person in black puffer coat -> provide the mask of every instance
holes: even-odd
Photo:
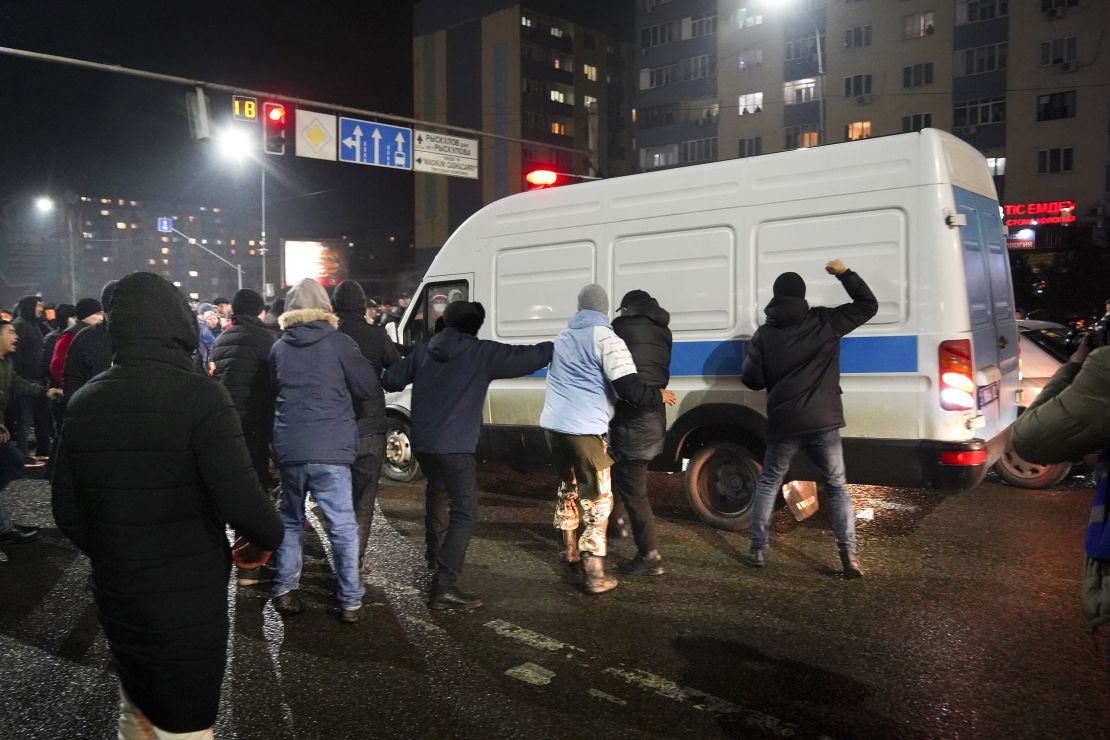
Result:
[[[35,294],[20,299],[16,307],[16,315],[13,324],[19,338],[13,358],[15,374],[34,384],[46,382],[41,372],[41,357],[44,338],[42,330],[43,299]],[[34,455],[45,457],[49,455],[53,433],[53,422],[50,413],[50,406],[45,397],[20,396],[15,399],[8,413],[13,426],[12,432],[17,445],[30,466],[41,467],[44,463],[36,460],[30,448],[30,432],[33,426],[35,433],[35,446]]]
[[[805,299],[806,285],[801,275],[790,271],[777,276],[773,286],[774,297],[765,308],[767,320],[753,335],[743,363],[742,382],[753,390],[768,389],[767,405],[768,419],[767,445],[753,503],[749,565],[762,568],[774,503],[794,455],[803,448],[822,474],[826,487],[828,508],[845,576],[855,578],[863,576],[857,559],[853,508],[847,484],[839,429],[845,426],[840,385],[840,339],[872,318],[878,310],[877,299],[861,277],[836,259],[826,264],[826,271],[839,280],[853,302],[836,307],[810,307]]]
[[[67,349],[62,385],[66,401],[74,396],[81,387],[95,376],[109,368],[112,361],[112,345],[107,320],[94,326],[81,330],[74,338]],[[113,292],[118,281],[111,280],[102,288],[100,303],[106,317],[110,315]]]
[[[355,413],[359,436],[357,456],[352,466],[352,495],[359,540],[359,566],[362,567],[372,523],[379,479],[385,451],[385,434],[387,430],[384,396],[375,396],[369,399],[355,401]],[[371,324],[368,317],[366,296],[360,284],[350,279],[337,285],[333,298],[333,306],[339,319],[339,331],[354,339],[361,353],[373,365],[375,374],[380,376],[382,371],[400,361],[398,350],[382,327]]]
[[[251,559],[264,559],[261,550],[276,550],[282,539],[282,526],[254,473],[233,402],[225,388],[191,371],[190,356],[196,341],[194,321],[183,296],[169,282],[151,273],[132,273],[117,283],[109,326],[114,352],[112,368],[88,382],[68,403],[53,481],[53,514],[60,528],[91,560],[94,598],[121,682],[120,737],[134,737],[135,728],[148,722],[171,733],[202,732],[214,726],[225,665],[229,623],[227,593],[232,554],[224,527],[229,524],[253,544]]]
[[[638,551],[637,557],[619,566],[625,575],[659,575],[663,573],[661,557],[658,551],[653,514],[647,491],[647,470],[650,461],[662,452],[666,428],[666,408],[640,408],[618,400],[610,428],[610,451],[615,461],[612,471],[613,487],[628,513]],[[660,307],[657,300],[643,290],[632,290],[623,297],[618,312],[622,315],[611,322],[614,332],[625,341],[642,383],[653,388],[665,388],[668,384],[672,345],[669,313]]]
[[[220,334],[212,347],[209,359],[215,366],[213,377],[228,390],[238,412],[247,446],[261,485],[268,491],[271,485],[269,469],[273,419],[273,392],[270,381],[269,352],[277,338],[275,333],[263,325],[261,317],[266,309],[261,295],[251,289],[241,289],[232,298],[232,325]]]

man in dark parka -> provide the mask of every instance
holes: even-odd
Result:
[[[618,399],[610,426],[610,451],[615,461],[612,470],[612,480],[614,491],[628,512],[638,552],[636,557],[619,567],[625,575],[661,575],[663,571],[661,556],[658,551],[653,514],[647,491],[647,471],[650,461],[662,452],[666,429],[666,413],[663,407],[637,407]],[[632,290],[624,296],[618,311],[621,315],[612,322],[613,331],[626,343],[641,381],[651,388],[666,388],[669,382],[672,341],[668,313],[644,290]]]
[[[232,559],[225,524],[262,550],[275,550],[282,540],[282,527],[253,470],[234,405],[225,388],[191,370],[190,355],[196,344],[195,322],[183,296],[167,281],[151,273],[132,273],[116,285],[109,324],[114,365],[83,386],[67,405],[53,482],[53,512],[60,529],[91,559],[95,602],[121,681],[120,737],[130,737],[135,727],[148,722],[169,733],[204,732],[215,723],[225,665],[228,630],[227,586]]]

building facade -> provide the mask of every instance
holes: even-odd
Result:
[[[427,264],[454,229],[485,204],[525,189],[524,173],[537,167],[570,174],[611,177],[632,172],[631,99],[633,0],[618,0],[602,3],[585,0],[479,0],[463,3],[452,0],[422,0],[414,6],[414,118],[484,131],[522,141],[479,137],[479,178],[471,179],[415,172],[415,240],[418,266]]]
[[[1017,281],[1055,270],[1076,271],[1088,257],[1083,246],[1106,247],[1105,217],[1110,179],[1110,3],[1105,0],[638,0],[636,26],[639,50],[634,125],[640,170],[735,158],[937,127],[960,136],[985,154],[994,176],[1016,247],[1029,248],[1029,255],[1014,255],[1015,287],[1020,299],[1027,286]]]

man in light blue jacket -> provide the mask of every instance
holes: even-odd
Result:
[[[553,526],[563,532],[565,550],[562,559],[575,571],[580,561],[585,574],[585,590],[589,593],[602,593],[617,587],[618,581],[604,574],[604,558],[607,552],[606,525],[613,506],[609,470],[613,463],[605,439],[618,397],[634,406],[648,408],[674,404],[676,398],[671,391],[649,387],[641,381],[625,342],[614,333],[608,317],[608,295],[600,285],[592,284],[583,288],[578,295],[578,311],[556,339],[553,358],[548,372],[546,394],[540,424],[545,430],[555,467],[561,481]],[[576,535],[580,524],[584,526],[580,537]]]

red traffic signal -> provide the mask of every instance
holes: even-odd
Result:
[[[525,177],[526,181],[531,187],[531,189],[538,189],[552,186],[558,183],[558,174],[554,171],[546,169],[536,169],[528,172]]]
[[[279,155],[284,154],[285,150],[287,122],[286,109],[283,104],[274,102],[264,102],[263,107],[263,137],[264,149],[266,153]]]

